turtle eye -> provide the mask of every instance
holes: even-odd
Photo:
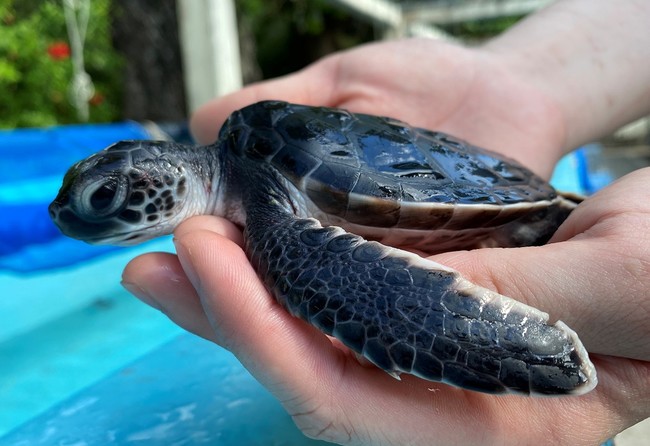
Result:
[[[80,206],[87,218],[90,220],[106,218],[114,215],[119,212],[126,206],[128,190],[128,180],[120,175],[116,177],[105,179],[103,181],[89,185],[82,193]]]
[[[101,186],[94,192],[92,194],[90,198],[90,204],[95,210],[102,211],[109,207],[112,203],[116,195],[115,184],[106,183]]]

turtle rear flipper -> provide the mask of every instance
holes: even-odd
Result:
[[[273,200],[249,209],[246,226],[247,249],[253,265],[277,300],[293,314],[341,341],[348,347],[390,374],[409,373],[431,381],[440,381],[460,387],[491,393],[555,394],[584,393],[595,386],[595,373],[584,348],[573,331],[560,322],[549,326],[547,314],[506,297],[472,284],[455,271],[407,252],[369,241],[333,226],[323,228],[316,219],[297,219],[289,210]]]

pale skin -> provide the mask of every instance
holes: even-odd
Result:
[[[544,248],[489,249],[441,254],[431,258],[456,269],[472,281],[549,312],[553,319],[561,319],[579,333],[598,370],[599,386],[581,397],[548,398],[498,397],[453,388],[403,375],[400,382],[370,365],[361,363],[339,344],[286,313],[265,290],[243,253],[241,230],[221,217],[194,217],[179,226],[174,235],[178,255],[154,253],[138,257],[127,266],[123,278],[125,286],[142,300],[160,310],[185,329],[229,349],[281,402],[305,435],[343,444],[540,444],[597,444],[650,415],[650,202],[648,195],[650,168],[633,172],[581,204]],[[559,157],[572,148],[610,132],[620,125],[650,112],[650,1],[564,0],[533,16],[481,48],[470,49],[428,40],[390,42],[361,47],[329,57],[293,75],[252,86],[209,103],[196,113],[191,124],[199,142],[210,143],[229,112],[253,102],[272,98],[301,103],[343,107],[354,111],[393,116],[415,125],[442,130],[517,159],[546,177]]]

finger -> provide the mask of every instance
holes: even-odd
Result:
[[[128,264],[123,274],[122,283],[125,288],[142,301],[166,314],[170,319],[183,328],[204,338],[217,342],[216,336],[206,316],[197,293],[189,280],[175,255],[164,253],[153,253],[137,257]],[[210,216],[200,216],[189,219],[179,226],[174,233],[177,237],[201,228],[205,228],[223,235],[239,245],[243,245],[243,239],[241,231],[232,223],[222,218]]]
[[[162,312],[178,325],[191,332],[206,339],[216,342],[216,337],[206,316],[197,294],[182,268],[175,255],[166,253],[152,253],[137,257],[128,264],[123,272],[122,281],[123,286],[132,294],[144,302]]]
[[[485,249],[468,252],[449,253],[433,256],[433,260],[456,269],[471,281],[549,313],[551,322],[561,320],[578,333],[589,352],[649,360],[647,348],[640,344],[638,334],[643,325],[644,311],[634,315],[629,315],[631,303],[627,299],[638,285],[637,280],[632,278],[626,268],[629,263],[624,254],[611,252],[608,239],[585,237],[543,246],[509,249]]]
[[[639,218],[638,225],[634,232],[634,236],[638,239],[637,246],[643,246],[642,238],[648,233],[648,225],[650,225],[650,202],[647,198],[647,185],[650,178],[650,168],[643,168],[626,175],[589,198],[574,210],[570,217],[558,230],[552,240],[566,240],[588,231],[593,235],[593,228],[610,231],[615,230],[629,230],[625,227],[613,227],[601,224],[605,221],[626,213],[631,218]]]
[[[219,234],[229,239],[233,242],[241,247],[245,246],[242,231],[233,223],[225,218],[208,215],[202,215],[193,217],[185,221],[176,228],[174,232],[174,238],[180,238],[189,233],[199,230],[205,230]]]
[[[192,116],[190,124],[192,133],[199,143],[206,144],[213,142],[217,139],[218,132],[226,118],[234,111],[256,102],[264,100],[281,100],[308,105],[337,105],[332,102],[334,95],[334,69],[335,61],[331,57],[316,63],[299,72],[271,80],[253,84],[233,93],[214,99],[200,107]]]
[[[449,253],[434,256],[432,259],[459,271],[470,281],[549,313],[551,322],[562,320],[579,333],[582,340],[589,350],[601,346],[596,342],[597,334],[590,330],[589,318],[584,309],[587,286],[584,275],[580,276],[575,266],[581,262],[592,261],[584,258],[580,245],[567,242],[540,247],[505,249],[483,249],[474,251]]]
[[[231,350],[248,369],[264,384],[277,394],[282,401],[301,393],[314,393],[313,381],[321,382],[320,390],[326,389],[342,353],[327,338],[303,322],[292,317],[275,302],[257,277],[244,253],[240,247],[220,234],[213,232],[209,225],[190,232],[180,233],[175,239],[179,259],[197,291],[220,344]]]

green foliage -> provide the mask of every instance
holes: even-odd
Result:
[[[80,122],[76,111],[70,101],[70,86],[73,71],[69,50],[68,37],[62,2],[54,0],[0,0],[0,99],[0,128],[31,127]],[[92,0],[84,53],[86,70],[92,78],[95,88],[95,95],[90,101],[90,121],[97,123],[118,119],[120,91],[119,77],[121,62],[111,46],[109,9],[111,0]]]
[[[328,0],[235,0],[240,22],[244,20],[247,29],[253,30],[255,44],[257,49],[257,61],[265,78],[274,77],[297,70],[328,53],[358,45],[376,38],[378,30],[371,24],[350,16],[350,12]],[[518,21],[522,17],[505,17],[446,25],[441,28],[453,36],[469,42],[480,41],[500,33]],[[406,3],[406,1],[391,0],[395,2]]]
[[[374,39],[374,29],[372,25],[351,19],[348,13],[326,0],[236,0],[237,11],[240,19],[246,21],[249,29],[254,30],[254,38],[257,49],[257,59],[265,78],[275,77],[297,70],[331,52],[348,48]]]
[[[486,39],[502,33],[523,18],[522,16],[507,16],[496,18],[471,21],[454,24],[443,27],[446,31],[453,35],[467,40]]]

